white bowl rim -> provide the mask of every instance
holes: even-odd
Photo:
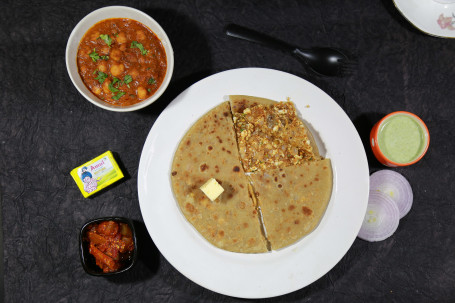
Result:
[[[107,110],[119,112],[127,112],[141,109],[155,102],[164,92],[169,84],[172,77],[174,66],[174,57],[172,45],[167,35],[162,27],[149,15],[137,9],[126,6],[106,6],[93,11],[80,20],[74,28],[69,36],[66,48],[65,55],[67,71],[73,84],[83,97],[93,104]],[[77,67],[76,58],[71,58],[70,57],[70,46],[79,30],[87,21],[91,17],[107,11],[117,11],[122,10],[139,15],[150,21],[154,26],[161,31],[159,39],[161,40],[166,51],[167,66],[165,78],[157,91],[147,99],[132,105],[123,107],[111,105],[101,100],[93,94],[87,89],[90,94],[85,92],[76,84],[72,70],[71,71],[70,61],[74,59],[74,63]],[[149,28],[156,35],[158,34],[154,31],[146,24],[143,25]],[[100,18],[97,22],[108,19],[109,17],[105,18]],[[134,18],[128,17],[125,18],[136,20]],[[96,24],[96,22],[90,25],[90,27]],[[80,77],[78,71],[76,73],[78,77]],[[77,41],[78,46],[81,41]],[[111,17],[114,18],[122,18],[120,17]]]

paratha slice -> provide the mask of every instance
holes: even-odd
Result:
[[[247,108],[249,108],[260,104],[266,106],[273,105],[279,102],[269,99],[252,96],[242,95],[229,95],[229,100],[231,108],[233,115],[237,113],[243,113],[243,111]]]
[[[259,205],[261,209],[267,237],[272,249],[275,250],[285,247],[294,243],[315,229],[325,212],[331,196],[333,181],[331,163],[329,159],[309,162],[299,165],[286,167],[279,169],[273,169],[266,171],[259,171],[250,175]]]
[[[240,163],[229,103],[224,102],[206,114],[195,123],[182,139],[174,156],[171,172],[171,180],[174,194],[182,212],[186,218],[204,238],[217,247],[230,251],[244,253],[258,253],[267,251],[266,241],[262,232],[257,210],[249,193],[248,188],[249,182]],[[225,190],[213,203],[199,188],[210,178],[215,178]]]
[[[283,167],[320,159],[316,144],[313,137],[303,122],[297,115],[293,102],[277,102],[267,99],[248,96],[237,96],[230,96],[231,107],[233,114],[238,146],[243,166],[246,172],[253,172],[259,170],[264,170]]]

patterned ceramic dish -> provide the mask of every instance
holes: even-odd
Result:
[[[170,41],[162,27],[152,18],[143,12],[133,8],[122,6],[110,6],[96,10],[89,14],[80,21],[73,30],[68,40],[66,51],[66,62],[67,70],[72,81],[79,92],[89,101],[97,106],[108,110],[120,112],[125,112],[137,110],[149,105],[157,100],[165,91],[172,77],[174,65],[174,61],[173,50]],[[135,20],[141,23],[147,27],[158,37],[162,44],[166,53],[167,63],[166,75],[159,89],[150,97],[138,103],[127,106],[116,106],[103,101],[94,95],[84,84],[79,74],[76,60],[79,44],[85,33],[94,25],[100,21],[111,18],[126,18]]]
[[[433,36],[444,38],[455,38],[455,1],[451,0],[393,0],[396,7],[407,20],[418,29],[426,34]]]

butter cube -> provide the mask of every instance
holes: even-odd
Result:
[[[208,198],[212,201],[213,201],[217,198],[224,192],[224,189],[214,178],[210,178],[205,184],[203,184],[200,188]]]

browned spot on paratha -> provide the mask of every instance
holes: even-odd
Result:
[[[309,216],[314,212],[309,208],[305,206],[302,206],[302,213],[303,211],[304,215]]]
[[[187,203],[186,206],[187,211],[189,211],[191,213],[195,212],[195,208],[194,207],[191,203]]]

